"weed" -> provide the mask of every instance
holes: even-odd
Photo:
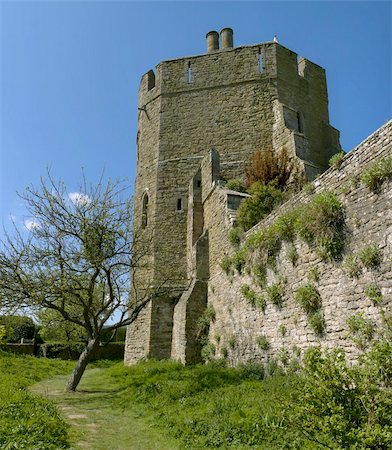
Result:
[[[335,154],[330,158],[329,162],[329,166],[335,169],[339,169],[342,164],[344,160],[345,154],[344,152],[340,152]]]
[[[378,191],[383,183],[392,177],[392,155],[379,161],[369,166],[362,174],[361,178],[361,182],[368,188],[374,192]]]
[[[315,333],[316,335],[321,336],[323,335],[325,328],[325,321],[321,310],[311,313],[308,317],[308,322],[310,326]]]
[[[233,336],[229,339],[228,344],[230,348],[230,349],[234,349],[236,345],[236,338]]]
[[[199,342],[204,343],[206,342],[211,322],[215,321],[216,315],[214,307],[210,304],[205,309],[200,317],[198,318],[197,323],[197,338]]]
[[[214,356],[216,353],[216,348],[214,344],[210,342],[209,342],[201,348],[201,356],[203,360],[203,361],[207,362],[211,360]]]
[[[365,318],[363,313],[358,313],[348,318],[346,322],[348,326],[350,333],[351,338],[355,345],[359,348],[363,350],[372,338],[374,331],[374,326],[373,322],[369,319]]]
[[[230,179],[232,180],[228,180],[225,186],[225,189],[230,190],[231,190],[243,193],[246,192],[246,189],[241,180],[237,179]]]
[[[264,313],[267,305],[267,303],[265,297],[266,296],[260,295],[256,297],[256,299],[255,306],[260,309],[261,309]]]
[[[358,255],[359,260],[360,260],[364,267],[368,268],[369,269],[374,269],[378,268],[381,263],[381,254],[379,250],[377,245],[369,245],[361,250]]]
[[[245,284],[241,286],[240,291],[245,300],[252,306],[254,307],[256,304],[256,299],[257,297],[255,292],[250,286]]]
[[[236,251],[231,260],[234,267],[240,275],[242,273],[243,267],[244,269],[246,262],[245,253],[246,252],[242,249]]]
[[[284,287],[282,283],[278,282],[270,285],[271,286],[267,286],[266,291],[267,296],[269,301],[276,306],[280,308],[282,307],[283,303],[283,299]]]
[[[310,182],[304,185],[302,190],[306,195],[310,195],[314,193],[315,192],[315,188],[314,183],[310,183]]]
[[[316,312],[320,308],[321,304],[321,299],[320,295],[316,286],[310,283],[308,283],[303,286],[297,289],[295,293],[294,299],[304,310],[308,314]]]
[[[219,335],[215,335],[215,340],[217,343],[218,344],[219,344],[221,340],[221,336]]]
[[[278,331],[281,335],[283,338],[287,333],[287,327],[285,325],[281,324],[280,324],[278,328]]]
[[[287,257],[288,259],[294,267],[296,265],[298,258],[299,257],[298,252],[294,244],[292,244],[288,247],[287,252]]]
[[[228,356],[228,351],[227,347],[222,347],[221,350],[221,355],[223,358],[227,358]]]
[[[260,335],[256,337],[256,342],[259,348],[264,351],[267,351],[270,347],[269,341],[267,339],[264,335]]]
[[[221,261],[220,265],[223,271],[228,275],[230,274],[232,265],[232,260],[230,257],[226,256],[224,256]]]
[[[309,281],[317,283],[318,282],[319,282],[320,277],[318,267],[316,266],[311,266],[313,267],[309,268],[307,276]]]
[[[236,248],[240,245],[241,239],[241,232],[240,228],[236,227],[233,228],[229,230],[229,241],[232,246]]]
[[[383,300],[383,296],[381,292],[381,289],[375,284],[370,284],[365,287],[365,288],[364,292],[367,297],[372,300],[373,304],[375,305],[379,305],[381,304]]]
[[[279,360],[282,364],[285,367],[289,364],[290,358],[288,350],[284,347],[281,347],[278,352],[278,358]]]
[[[267,279],[267,270],[265,265],[258,264],[253,266],[252,270],[253,274],[253,280],[258,286],[263,287],[266,285]]]
[[[362,272],[358,259],[356,255],[347,255],[343,262],[343,267],[347,274],[352,278],[358,278]]]

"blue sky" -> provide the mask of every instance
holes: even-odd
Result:
[[[78,191],[82,166],[89,181],[96,182],[103,171],[106,177],[117,178],[129,177],[132,186],[136,162],[137,93],[141,75],[164,59],[206,53],[205,36],[207,31],[233,27],[235,45],[247,45],[271,40],[276,33],[281,44],[327,69],[331,124],[341,131],[341,144],[346,151],[350,150],[391,117],[391,62],[392,48],[391,25],[391,2],[364,1],[250,2],[134,2],[70,1],[66,2],[2,1],[0,5],[0,213],[2,222],[8,227],[11,215],[21,225],[28,217],[16,193],[30,184],[37,184],[49,165],[54,177],[64,179],[70,191]]]

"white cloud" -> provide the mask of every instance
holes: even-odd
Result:
[[[32,219],[26,219],[24,222],[24,226],[29,230],[31,231],[37,228],[40,228],[40,224],[36,221]]]
[[[68,194],[69,199],[75,204],[79,206],[81,206],[89,204],[91,201],[91,199],[85,194],[78,192],[72,192]]]

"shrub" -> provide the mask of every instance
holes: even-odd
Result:
[[[381,254],[379,250],[377,245],[369,245],[361,250],[358,255],[359,260],[360,260],[364,267],[365,267],[369,269],[376,269],[381,263]]]
[[[278,282],[270,285],[271,286],[267,286],[266,291],[267,296],[269,301],[279,308],[281,308],[283,303],[283,299],[284,287],[282,283]]]
[[[204,362],[207,362],[211,360],[214,356],[216,352],[216,348],[214,344],[210,342],[209,342],[201,348],[201,356]]]
[[[365,287],[365,288],[364,292],[367,297],[372,300],[372,301],[374,305],[378,305],[382,303],[383,299],[382,292],[381,294],[381,289],[375,284],[370,284]]]
[[[221,350],[221,355],[223,358],[227,358],[228,356],[228,351],[227,347],[222,347]]]
[[[267,270],[265,265],[258,264],[253,266],[252,270],[253,274],[253,280],[258,286],[263,287],[265,286],[267,279]]]
[[[30,317],[24,316],[12,315],[7,316],[0,316],[0,325],[5,326],[6,334],[5,338],[7,342],[16,343],[20,342],[22,338],[23,339],[33,339],[35,334],[35,325],[33,321]]]
[[[357,364],[352,366],[346,362],[344,351],[337,349],[322,352],[320,348],[313,348],[306,352],[304,370],[301,389],[295,392],[292,398],[291,407],[287,409],[288,419],[306,434],[310,440],[326,448],[347,449],[389,449],[392,441],[392,393],[391,389],[392,371],[392,342],[384,340],[373,344],[371,350],[363,355]]]
[[[325,328],[325,322],[322,311],[320,310],[319,310],[315,312],[308,315],[308,322],[310,326],[314,332],[317,336],[322,336],[324,332]]]
[[[278,330],[282,337],[284,337],[287,333],[287,327],[285,325],[281,324],[280,323]]]
[[[201,343],[205,343],[206,341],[210,326],[211,322],[215,321],[216,315],[214,307],[210,304],[205,309],[200,317],[198,318],[197,323],[197,338]]]
[[[233,227],[235,228],[230,229],[229,234],[229,240],[230,244],[234,247],[238,247],[240,245],[241,237],[241,230],[237,227]]]
[[[319,251],[331,259],[340,259],[342,253],[344,249],[344,211],[342,203],[339,201],[335,194],[328,192],[322,192],[312,198],[310,202],[298,209],[298,216],[295,224],[296,230],[300,238],[310,244],[314,242],[318,247]]]
[[[361,177],[361,182],[367,187],[371,190],[375,192],[380,188],[383,183],[391,178],[392,174],[392,155],[379,161],[369,166],[363,173]]]
[[[234,349],[236,345],[236,338],[233,336],[229,339],[228,344],[231,349]]]
[[[311,183],[309,182],[305,184],[302,189],[303,189],[303,191],[306,195],[310,195],[314,193],[315,192],[315,188],[314,183]]]
[[[289,364],[290,358],[288,350],[284,347],[281,347],[278,352],[277,357],[278,355],[278,359],[282,364],[282,365],[286,367]]]
[[[260,335],[256,337],[256,342],[260,349],[264,351],[267,351],[270,347],[269,341],[267,339],[264,335]]]
[[[265,185],[258,182],[252,184],[249,190],[251,197],[245,199],[240,205],[237,216],[237,222],[245,231],[254,226],[270,213],[277,206],[282,203],[284,197],[284,193],[271,184]]]
[[[230,179],[232,180],[228,180],[225,186],[225,189],[239,192],[244,193],[246,192],[246,189],[244,185],[241,180],[237,179]]]
[[[318,268],[317,266],[312,266],[314,267],[309,268],[307,276],[309,281],[318,283],[317,282],[319,281],[320,277],[319,273]]]
[[[228,275],[230,274],[232,265],[232,260],[230,257],[226,256],[224,256],[221,261],[220,265],[223,271]]]
[[[358,278],[362,271],[361,267],[360,267],[358,259],[356,255],[349,255],[344,259],[343,263],[343,267],[347,274],[352,278]]]
[[[288,247],[287,252],[287,257],[293,266],[295,266],[299,256],[296,247],[292,244]]]
[[[259,182],[266,185],[273,181],[279,189],[284,190],[289,180],[292,170],[292,165],[289,160],[288,156],[287,149],[283,148],[281,152],[277,154],[270,149],[265,149],[264,151],[256,150],[251,156],[245,170],[245,184],[248,189],[253,183]]]
[[[267,304],[265,297],[262,295],[258,295],[256,298],[255,306],[260,309],[264,312],[266,308]]]
[[[303,286],[297,289],[294,296],[295,301],[300,305],[307,314],[314,313],[320,308],[321,304],[321,299],[320,295],[316,286],[310,283],[308,283]]]
[[[244,267],[245,267],[246,263],[246,252],[242,249],[238,249],[235,253],[231,259],[232,264],[239,274],[241,274]]]
[[[344,152],[340,152],[335,154],[330,158],[329,162],[329,166],[335,169],[339,169],[344,160],[345,153]]]
[[[348,326],[350,333],[351,338],[355,345],[359,348],[363,350],[367,344],[372,338],[374,331],[374,326],[373,322],[369,319],[365,318],[363,313],[358,313],[348,318],[346,322]]]
[[[256,302],[256,295],[255,291],[252,290],[250,286],[245,284],[241,286],[240,291],[245,300],[252,306],[255,306]]]

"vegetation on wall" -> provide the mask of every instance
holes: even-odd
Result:
[[[338,152],[331,157],[329,161],[329,166],[335,169],[339,169],[341,165],[343,162],[345,154],[344,152]]]
[[[349,330],[349,336],[353,342],[359,349],[364,350],[372,338],[374,333],[374,326],[373,322],[369,319],[365,317],[363,313],[357,313],[348,318],[346,322]]]
[[[375,192],[379,189],[385,181],[391,179],[392,175],[392,156],[385,158],[381,159],[375,163],[370,165],[362,174],[361,178],[361,182],[367,187],[371,190]]]
[[[320,336],[323,334],[325,327],[325,323],[323,315],[321,308],[321,297],[317,288],[314,284],[308,283],[295,290],[294,298],[297,303],[305,312],[307,314],[308,322],[311,327],[316,335]]]

